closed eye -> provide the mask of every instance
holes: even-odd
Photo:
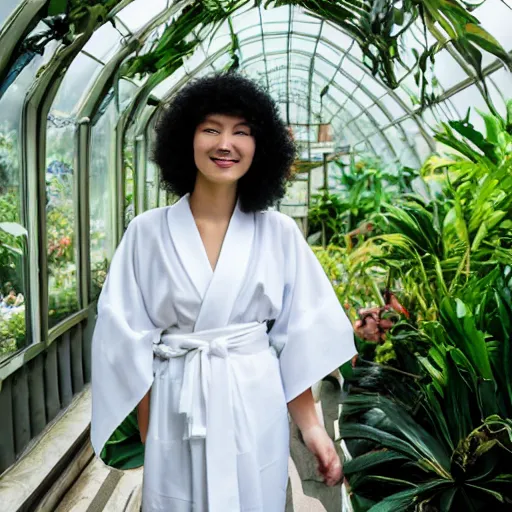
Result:
[[[234,135],[241,135],[250,136],[250,133],[243,131],[239,131],[234,133],[236,134]]]
[[[216,134],[220,133],[216,130],[212,128],[207,128],[203,130],[206,133],[210,133]]]

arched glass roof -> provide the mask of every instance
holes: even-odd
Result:
[[[176,2],[168,0],[105,1],[109,22],[99,23],[69,65],[81,87],[71,87],[70,93],[59,92],[78,109],[82,105],[74,95],[80,94],[83,101],[100,77],[115,73],[128,103],[132,102],[131,120],[138,116],[150,96],[164,102],[190,78],[232,66],[235,61],[239,71],[261,82],[275,98],[287,123],[293,128],[298,142],[315,142],[318,124],[330,124],[337,149],[360,148],[385,158],[417,165],[434,144],[430,136],[432,126],[442,119],[464,116],[469,104],[486,110],[489,106],[482,95],[483,89],[473,68],[463,59],[452,43],[445,44],[435,55],[435,66],[427,61],[424,66],[429,98],[429,105],[420,105],[422,95],[414,65],[419,52],[439,41],[416,20],[398,40],[400,55],[394,70],[398,86],[392,89],[382,79],[382,75],[372,73],[359,41],[355,41],[351,28],[322,17],[308,8],[316,2],[293,2],[306,7],[287,5],[273,6],[281,2],[267,2],[268,9],[260,2],[226,2],[214,1],[202,2],[202,9],[225,10],[214,24],[197,24],[180,40],[194,47],[170,74],[159,69],[138,76],[129,65],[134,59],[152,55],[169,29],[198,4],[191,0]],[[45,14],[57,14],[55,6],[58,2],[7,0],[0,7],[0,23],[4,23],[0,42],[9,41],[13,49],[15,45],[13,30],[26,34],[31,22],[46,9]],[[512,36],[508,27],[512,11],[508,0],[482,2],[472,13],[508,52],[512,47]],[[511,83],[509,72],[494,54],[483,51],[482,61],[489,97],[499,111],[506,109],[503,93]],[[6,59],[0,61],[4,69],[4,89]],[[96,93],[106,93],[96,85]],[[64,46],[54,44],[54,51]],[[44,20],[38,25],[47,28]],[[70,7],[77,3],[69,0]]]

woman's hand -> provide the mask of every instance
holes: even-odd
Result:
[[[333,442],[328,435],[324,427],[320,425],[315,425],[301,432],[305,445],[316,458],[318,462],[318,471],[323,476],[325,484],[329,486],[334,486],[341,482],[343,476],[342,469],[342,465],[339,457],[337,453]]]

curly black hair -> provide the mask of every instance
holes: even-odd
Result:
[[[250,169],[238,182],[237,190],[241,209],[246,212],[263,211],[285,195],[285,187],[296,152],[292,138],[285,124],[281,119],[276,105],[272,98],[253,81],[236,73],[217,73],[190,82],[177,93],[161,114],[156,125],[156,137],[152,159],[160,168],[162,186],[173,193],[182,196],[193,191],[197,173],[194,159],[193,146],[194,133],[198,125],[210,114],[234,115],[244,117],[251,127],[251,132],[255,139],[255,154]]]

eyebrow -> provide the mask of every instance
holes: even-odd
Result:
[[[213,123],[217,125],[221,125],[222,123],[210,117],[206,117],[203,122],[204,123],[209,123],[207,122]],[[244,122],[237,123],[235,126],[235,127],[244,126],[248,128],[250,128],[251,127],[249,123],[246,121],[242,121]]]

